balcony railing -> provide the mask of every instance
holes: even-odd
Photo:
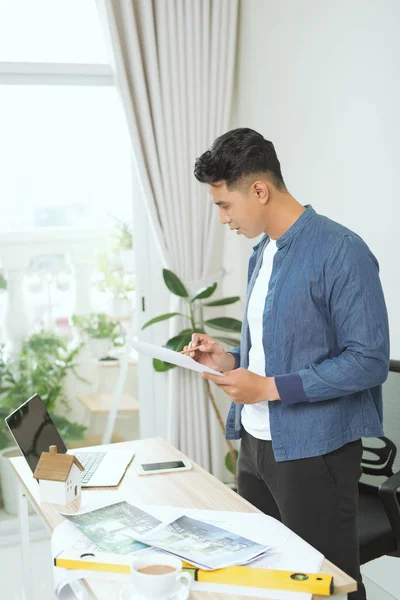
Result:
[[[19,353],[22,341],[35,325],[35,322],[44,321],[45,326],[50,324],[53,309],[51,295],[51,287],[60,273],[70,278],[74,295],[69,312],[85,315],[93,311],[92,294],[92,275],[95,269],[95,252],[104,248],[108,232],[98,229],[44,228],[24,231],[0,232],[0,261],[7,283],[6,291],[1,292],[0,299],[3,305],[0,342],[6,343],[6,353],[11,356]],[[46,300],[47,309],[41,315],[33,310],[35,281],[39,281],[39,274],[48,289]]]

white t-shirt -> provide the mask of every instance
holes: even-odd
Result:
[[[265,356],[262,339],[263,329],[263,315],[266,298],[273,265],[273,260],[277,249],[275,240],[270,240],[264,251],[262,263],[249,300],[247,316],[250,331],[251,347],[249,353],[249,363],[248,370],[260,375],[265,376]],[[242,424],[246,431],[256,438],[264,440],[271,440],[269,414],[269,401],[262,401],[255,404],[244,404],[241,414]]]

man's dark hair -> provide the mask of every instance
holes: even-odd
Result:
[[[212,185],[223,180],[228,188],[232,189],[241,185],[245,180],[254,175],[265,174],[278,189],[286,189],[282,175],[279,162],[272,142],[267,140],[260,134],[250,128],[238,128],[225,133],[216,139],[210,149],[203,153],[195,162],[194,175],[200,182]]]

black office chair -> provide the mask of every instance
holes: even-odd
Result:
[[[382,437],[383,446],[377,447],[366,446],[363,442],[363,451],[362,466],[363,474],[383,477],[387,477],[381,484],[375,485],[369,483],[359,482],[359,497],[358,520],[360,552],[360,563],[364,564],[381,556],[387,555],[400,557],[400,495],[397,491],[400,487],[400,471],[394,473],[392,468],[396,454],[396,446],[389,438]]]

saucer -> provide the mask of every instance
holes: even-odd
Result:
[[[133,585],[128,586],[120,592],[119,600],[150,600],[150,598],[139,594],[135,589]],[[172,594],[167,597],[163,598],[159,598],[159,600],[188,600],[190,592],[190,589],[185,585],[181,585]]]

